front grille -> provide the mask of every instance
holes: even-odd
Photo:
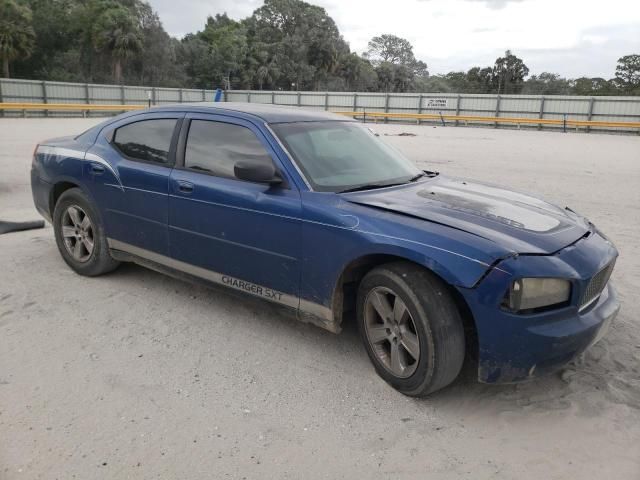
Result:
[[[615,260],[606,266],[590,279],[582,295],[579,305],[579,309],[583,310],[595,301],[599,297],[606,285],[614,268]]]

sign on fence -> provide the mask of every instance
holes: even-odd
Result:
[[[428,109],[432,108],[433,109],[438,109],[447,108],[447,99],[445,98],[431,98],[433,99],[428,99],[426,107]]]

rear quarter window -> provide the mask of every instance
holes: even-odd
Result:
[[[115,130],[112,143],[120,152],[131,159],[163,164],[169,163],[169,155],[172,138],[177,120],[173,119],[152,119],[150,120],[144,120],[122,126]]]

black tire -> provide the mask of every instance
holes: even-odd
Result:
[[[88,197],[78,188],[72,188],[62,193],[55,206],[53,217],[53,224],[57,246],[63,259],[76,273],[86,276],[98,276],[109,272],[118,267],[119,263],[111,257],[103,227],[100,218]],[[89,220],[89,227],[86,232],[78,230],[71,217],[69,208],[81,214],[80,218],[84,221],[85,215]],[[77,257],[74,254],[76,244],[90,242],[86,245],[94,245],[90,250],[82,245],[83,249]],[[78,237],[68,235],[69,229],[75,229]]]
[[[378,374],[388,383],[402,393],[411,396],[425,396],[447,386],[458,376],[465,358],[465,339],[463,323],[458,309],[446,284],[426,269],[408,262],[394,262],[377,267],[368,273],[359,284],[357,303],[357,318],[359,330],[368,354]],[[406,306],[403,318],[404,327],[394,322],[395,309],[385,322],[379,312],[381,308],[386,311],[390,305],[394,308],[398,297],[401,301],[399,310]],[[400,360],[393,361],[391,351],[398,342],[400,347],[396,346],[395,359],[401,358],[404,354],[404,363]],[[389,304],[381,305],[380,296],[387,300]],[[419,348],[415,350],[415,339],[416,335],[419,342]],[[418,360],[413,358],[411,351],[418,352]],[[391,337],[380,340],[380,335],[386,334]],[[394,372],[405,371],[406,376]]]

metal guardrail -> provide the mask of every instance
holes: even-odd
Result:
[[[334,111],[341,111],[368,112],[437,115],[477,116],[483,117],[549,119],[556,120],[565,118],[580,121],[607,122],[585,127],[591,131],[625,131],[626,125],[611,127],[602,126],[622,122],[640,122],[640,96],[606,96],[542,95],[520,94],[519,95],[421,92],[403,93],[363,92],[228,90],[223,93],[226,101],[292,105]],[[149,104],[162,105],[189,102],[214,101],[215,90],[122,85],[114,85],[0,78],[0,103],[41,104],[127,105],[132,106]],[[37,108],[26,110],[0,109],[0,117],[30,116],[29,111],[35,116],[104,116],[127,110],[117,107],[107,110],[102,107],[90,107],[73,111],[72,107],[54,107],[59,110]],[[521,125],[525,128],[558,130],[558,124],[539,122],[528,123],[520,122],[512,125]],[[386,117],[385,122],[402,122],[410,119]],[[510,125],[503,121],[490,121],[484,125]],[[632,126],[630,132],[636,133],[638,129]],[[467,121],[482,125],[476,119]],[[426,117],[424,121],[439,121]]]
[[[410,119],[418,121],[423,120],[440,121],[444,125],[446,121],[459,122],[469,122],[488,123],[495,124],[499,123],[514,124],[520,126],[521,124],[532,125],[551,125],[563,127],[587,127],[585,128],[594,127],[640,129],[640,122],[620,122],[579,120],[571,119],[566,117],[561,119],[548,119],[521,117],[472,116],[468,115],[432,114],[395,113],[379,112],[356,112],[340,111],[336,113],[357,118],[362,118],[365,122],[368,117],[375,121],[379,118],[388,119]]]
[[[640,122],[623,122],[580,120],[571,119],[566,117],[562,119],[552,119],[516,117],[475,116],[469,115],[433,114],[374,112],[339,111],[335,113],[356,118],[362,118],[365,122],[368,117],[376,122],[378,118],[387,119],[404,119],[420,121],[422,120],[439,121],[444,125],[447,121],[452,122],[502,124],[529,125],[550,125],[564,127],[583,127],[587,128],[594,127],[640,129]],[[77,111],[86,112],[90,111],[119,112],[145,109],[149,105],[95,104],[39,103],[0,103],[0,110],[16,110],[24,112],[31,110],[42,111]]]
[[[0,110],[16,110],[25,112],[29,110],[44,111],[80,111],[84,112],[91,111],[126,111],[137,110],[147,108],[147,105],[129,105],[107,104],[78,104],[56,103],[0,103]]]

